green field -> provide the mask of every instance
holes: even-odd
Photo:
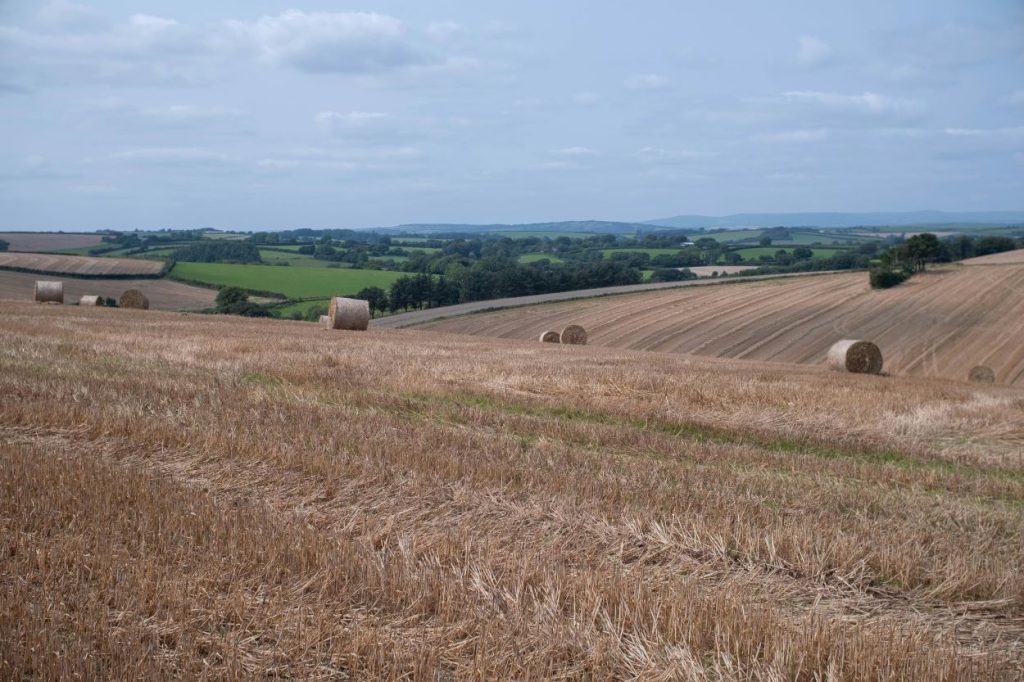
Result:
[[[613,253],[627,253],[631,254],[640,253],[646,253],[652,258],[659,255],[677,255],[681,249],[677,248],[617,248],[613,249],[602,249],[601,251],[604,258],[610,258]]]
[[[754,230],[725,230],[702,232],[695,231],[686,233],[690,240],[695,241],[702,238],[711,238],[723,243],[725,242],[740,241],[748,239],[754,239],[759,238],[763,230],[759,229]]]
[[[554,264],[563,263],[564,260],[552,254],[532,253],[518,256],[518,261],[522,263],[534,263],[543,260],[547,260]]]
[[[767,256],[772,257],[780,250],[792,253],[791,249],[783,248],[779,246],[770,246],[768,247],[754,247],[739,249],[735,251],[746,261],[751,262],[757,262],[761,256]],[[812,248],[813,258],[828,258],[843,250],[836,248]]]
[[[290,298],[330,297],[336,295],[353,295],[364,287],[375,286],[386,288],[404,274],[399,272],[355,269],[341,269],[321,267],[278,267],[263,265],[243,265],[212,263],[177,263],[171,272],[171,277],[219,286],[236,286],[246,289],[279,293]]]
[[[514,239],[523,239],[533,237],[555,239],[562,236],[572,238],[584,238],[594,236],[594,233],[574,232],[538,231],[498,231],[485,233],[488,235],[498,235]]]

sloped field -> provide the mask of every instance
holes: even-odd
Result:
[[[920,680],[1016,679],[1024,661],[1024,464],[1024,393],[1012,388],[979,388],[923,379],[845,376],[804,368],[401,331],[329,332],[301,323],[1,303],[0,319],[0,679],[65,679],[509,679]]]
[[[80,279],[52,277],[35,274],[0,270],[0,298],[12,301],[32,301],[34,293],[34,281],[41,279],[58,279],[63,282],[65,304],[76,303],[82,295],[99,295],[116,299],[126,290],[132,288],[140,289],[149,298],[151,308],[169,310],[194,310],[213,306],[217,290],[198,287],[164,279]]]
[[[1024,249],[1018,249],[1012,251],[1004,252],[968,259],[962,262],[965,265],[994,265],[1017,264],[1024,264]]]
[[[0,239],[9,242],[9,251],[26,251],[30,252],[59,250],[64,249],[98,246],[103,243],[101,234],[51,233],[13,232],[0,232]]]
[[[573,322],[586,327],[593,345],[696,354],[716,357],[809,364],[823,364],[829,345],[842,338],[865,338],[879,343],[885,357],[885,369],[888,373],[933,376],[963,380],[973,365],[991,365],[999,382],[1011,384],[1024,382],[1024,265],[1019,267],[993,266],[952,267],[923,274],[891,290],[871,291],[865,273],[848,273],[807,278],[731,284],[707,288],[678,289],[533,306],[445,319],[417,326],[422,329],[530,340],[546,329],[559,329]]]
[[[25,271],[82,276],[108,276],[112,275],[125,276],[139,275],[144,276],[158,276],[162,271],[164,266],[163,262],[138,259],[104,258],[82,256],[3,252],[0,255],[0,268],[15,269]]]

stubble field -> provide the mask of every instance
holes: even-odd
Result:
[[[1024,392],[925,379],[832,375],[814,368],[402,331],[327,332],[305,324],[117,310],[61,309],[0,302],[0,674],[4,678],[293,677],[307,679],[1013,679],[1024,666]]]
[[[63,282],[65,304],[76,303],[82,295],[97,295],[117,299],[126,289],[137,288],[146,295],[153,309],[166,310],[195,310],[213,307],[217,291],[213,289],[203,288],[165,279],[79,279],[0,270],[0,298],[16,301],[32,301],[34,294],[34,283],[38,280],[58,280]]]
[[[1013,264],[1022,254],[1013,252],[988,259],[966,266],[948,266],[924,273],[890,290],[871,291],[865,272],[732,284],[707,288],[683,288],[531,306],[444,319],[419,325],[416,329],[533,340],[546,329],[560,330],[572,322],[586,327],[593,345],[692,354],[715,357],[821,365],[833,342],[845,338],[869,339],[881,346],[887,373],[965,380],[971,367],[981,364],[990,366],[1001,384],[1022,385],[1024,376],[1024,263]]]
[[[131,275],[154,276],[159,275],[165,266],[162,262],[139,259],[111,258],[33,253],[0,252],[0,268],[15,268],[21,270],[72,275],[102,276],[107,275]]]

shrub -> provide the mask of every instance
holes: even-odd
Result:
[[[224,309],[235,304],[248,301],[248,294],[244,289],[234,286],[222,287],[216,296],[215,302],[218,309]]]
[[[869,279],[871,288],[876,289],[885,289],[893,287],[909,279],[910,275],[904,271],[897,271],[885,269],[872,269],[869,274]]]

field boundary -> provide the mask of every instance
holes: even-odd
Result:
[[[161,279],[167,276],[170,268],[166,266],[158,273],[103,273],[93,274],[73,273],[29,268],[14,266],[0,265],[0,270],[62,278],[83,279]],[[55,255],[67,255],[65,254],[51,254]]]

